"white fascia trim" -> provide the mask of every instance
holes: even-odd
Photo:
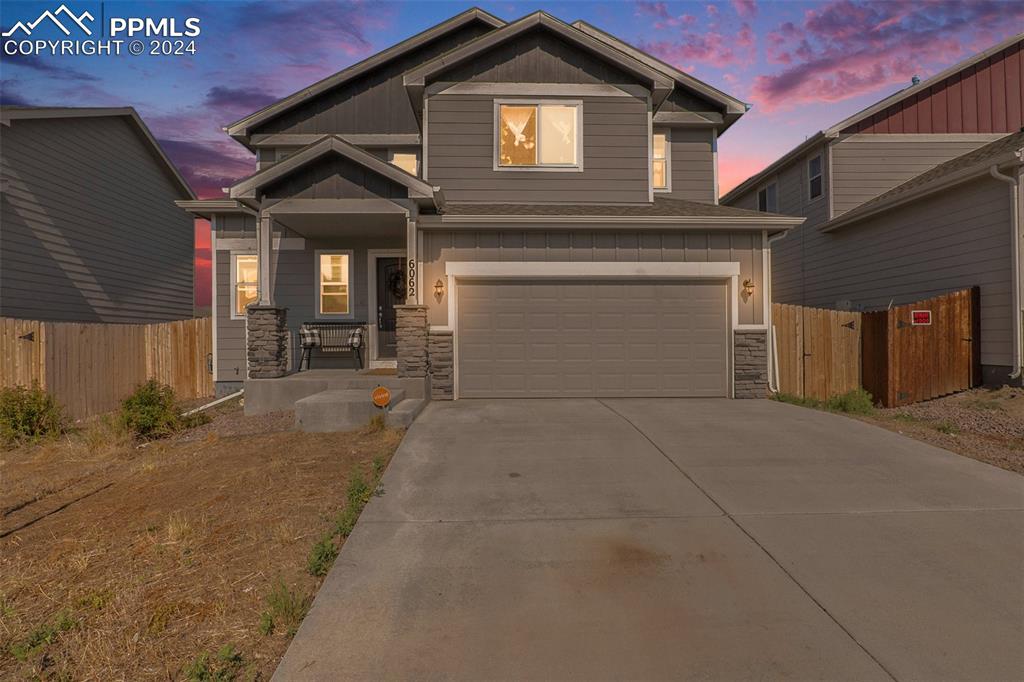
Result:
[[[806,217],[760,216],[586,216],[506,215],[446,215],[442,214],[439,222],[423,223],[423,228],[439,227],[447,223],[523,223],[610,224],[620,225],[628,223],[640,226],[646,224],[669,225],[698,225],[702,227],[721,227],[740,226],[746,228],[764,226],[795,227],[804,223]]]
[[[256,237],[244,237],[240,238],[225,238],[217,240],[217,245],[216,249],[223,250],[255,250],[257,247],[257,241]],[[272,245],[272,249],[281,251],[290,250],[305,250],[305,239],[300,237],[274,237]]]
[[[522,262],[470,262],[448,261],[445,267],[446,276],[460,278],[489,279],[518,277],[537,279],[564,278],[719,278],[739,277],[741,265],[737,262]]]

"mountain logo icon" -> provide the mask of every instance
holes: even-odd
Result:
[[[63,15],[64,21],[76,26],[87,35],[92,36],[92,30],[86,25],[85,21],[94,22],[94,17],[88,10],[77,16],[63,3],[58,9],[52,12],[46,9],[38,18],[31,22],[17,22],[8,30],[2,33],[2,37],[11,37],[19,31],[23,32],[26,36],[31,36],[33,31],[47,19],[68,37],[73,34],[59,17]]]

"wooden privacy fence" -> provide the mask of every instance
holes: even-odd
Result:
[[[179,398],[187,399],[213,395],[213,378],[207,365],[212,349],[212,318],[203,318],[142,325],[43,322],[0,317],[0,386],[29,385],[37,383],[51,393],[64,408],[67,415],[77,419],[112,410],[140,384],[151,378],[171,386]]]
[[[772,311],[778,357],[778,390],[783,393],[822,400],[862,387],[886,407],[905,405],[967,389],[979,384],[981,376],[980,355],[979,289],[974,287],[886,310],[858,313],[773,303]]]
[[[861,313],[841,311],[773,303],[772,313],[776,336],[779,392],[823,400],[861,387]]]

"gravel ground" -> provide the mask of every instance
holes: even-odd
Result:
[[[204,440],[212,435],[220,437],[229,437],[266,434],[290,430],[294,427],[294,411],[285,411],[256,416],[245,416],[240,408],[242,400],[233,400],[210,409],[207,413],[211,418],[211,422],[184,432],[178,439],[184,442]]]

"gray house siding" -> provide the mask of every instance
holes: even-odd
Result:
[[[449,261],[496,261],[713,262],[739,262],[741,269],[740,281],[750,278],[760,293],[763,280],[762,233],[758,232],[654,231],[641,231],[626,225],[599,230],[571,230],[540,224],[529,230],[494,230],[424,231],[423,238],[422,268],[424,285],[429,291],[432,282],[445,277],[445,264]],[[762,296],[756,294],[740,305],[739,320],[741,324],[763,324]],[[447,325],[447,300],[438,301],[432,294],[429,298],[428,320],[433,325]]]
[[[438,39],[344,85],[326,92],[295,108],[253,129],[252,134],[286,133],[301,134],[322,134],[419,133],[417,120],[402,80],[404,72],[493,29],[488,24],[473,22]]]
[[[838,300],[849,300],[855,309],[877,309],[897,305],[976,285],[981,288],[982,364],[1005,366],[1011,365],[1011,243],[1008,194],[1005,185],[990,179],[981,179],[927,197],[826,235],[806,263],[807,305],[832,307]]]
[[[185,197],[132,124],[123,116],[16,120],[2,130],[2,208],[0,234],[0,316],[45,320],[118,323],[147,323],[193,317],[194,230],[192,217],[172,203]]]
[[[567,98],[582,101],[582,171],[494,170],[495,139],[494,96],[472,95],[435,95],[428,99],[426,177],[430,183],[443,187],[446,197],[452,201],[526,203],[647,202],[649,197],[648,140],[648,102],[632,96],[591,96]]]
[[[856,134],[842,137],[831,145],[833,176],[832,184],[833,198],[833,217],[837,217],[875,197],[946,161],[974,150],[1002,136],[1001,134],[981,135]]]
[[[354,199],[377,198],[406,198],[409,192],[405,187],[369,170],[351,160],[330,154],[265,189],[265,196],[270,199],[301,198],[349,198]]]
[[[675,128],[668,131],[671,146],[670,157],[671,191],[666,196],[687,200],[714,203],[716,198],[714,180],[715,173],[714,136],[712,129],[688,128]]]

